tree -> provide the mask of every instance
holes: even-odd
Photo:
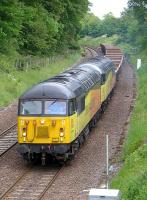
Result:
[[[138,38],[139,43],[141,44],[143,48],[146,48],[147,44],[147,2],[144,0],[129,0],[128,5],[129,5],[129,9],[131,9],[132,10],[134,15],[138,22],[138,28],[137,32],[139,36],[140,35],[142,36]]]
[[[22,25],[22,13],[21,4],[16,0],[1,0],[0,3],[0,52],[3,53],[9,53],[13,51],[17,48],[17,38],[19,35]]]
[[[121,42],[130,43],[133,45],[136,45],[137,44],[138,30],[138,22],[134,16],[132,10],[128,9],[125,9],[125,10],[121,15],[118,31],[119,37],[120,35],[120,40]]]
[[[86,13],[88,9],[88,0],[80,0],[82,1],[74,0],[13,0],[1,0],[0,3],[0,53],[7,53],[11,50],[17,51],[22,54],[43,55],[51,54],[54,52],[61,51],[68,48],[77,48],[77,42],[79,33],[81,29],[81,24],[80,22]]]
[[[105,15],[102,23],[103,27],[103,31],[105,35],[106,33],[108,36],[112,36],[113,34],[117,34],[119,27],[119,19],[114,17],[112,13],[111,12]]]
[[[20,53],[31,54],[35,55],[48,54],[55,50],[56,45],[57,41],[56,41],[55,37],[58,32],[58,25],[54,19],[52,18],[54,17],[49,16],[47,12],[40,4],[35,5],[28,5],[24,4],[24,14],[23,19],[22,28],[19,40]]]
[[[132,9],[133,9],[134,13],[134,14],[140,22],[145,22],[147,19],[147,2],[144,0],[129,0],[128,3],[129,8]]]
[[[82,29],[80,33],[81,37],[83,37],[87,35],[87,36],[96,37],[101,36],[103,34],[102,21],[97,17],[93,14],[91,13],[87,13],[87,14],[83,20],[82,21]]]
[[[80,22],[84,16],[88,9],[88,0],[80,0],[82,1],[74,0],[64,0],[64,8],[65,8],[63,13],[60,19],[60,23],[63,25],[61,31],[61,37],[59,41],[59,46],[67,46],[70,48],[74,48],[78,47],[76,45],[78,39],[78,35],[80,31],[81,27],[81,23]]]

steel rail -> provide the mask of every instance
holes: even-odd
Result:
[[[50,182],[48,184],[40,196],[38,200],[42,200],[42,199],[45,195],[48,190],[53,184],[59,175],[63,170],[64,168],[64,164],[57,172]]]
[[[3,135],[4,135],[11,129],[13,128],[18,124],[16,123],[10,126],[10,127],[6,129],[2,132],[1,131],[0,136]]]
[[[14,130],[17,124],[16,122],[15,124],[14,124],[10,127],[2,132],[0,135],[0,157],[6,153],[8,151],[15,145],[16,145],[17,141],[17,134],[16,130]]]
[[[0,199],[5,199],[9,198],[14,199],[19,199],[21,195],[25,194],[24,198],[27,199],[32,199],[37,200],[35,199],[41,200],[44,196],[48,190],[53,184],[61,172],[64,168],[64,165],[60,167],[54,171],[53,172],[49,171],[43,171],[44,169],[42,168],[40,173],[36,174],[35,168],[36,167],[32,165],[19,177],[18,177],[14,184],[1,196],[0,195]],[[34,177],[34,179],[39,178],[37,179],[42,179],[42,180],[41,184],[36,184],[35,179],[34,181],[32,177]],[[31,185],[32,185],[32,187],[28,186]],[[42,172],[44,173],[42,176]],[[27,188],[26,190],[26,186],[27,184]],[[33,187],[37,186],[36,187],[36,188]],[[33,168],[33,172],[32,170]],[[24,184],[23,182],[24,180]],[[30,180],[27,180],[28,179]],[[30,196],[27,196],[28,195]]]
[[[8,197],[8,195],[19,182],[20,181],[21,181],[24,176],[29,172],[31,168],[27,168],[27,170],[25,170],[25,172],[18,177],[14,183],[14,184],[11,185],[8,190],[1,195],[0,198],[1,199],[5,198],[7,195]]]
[[[94,57],[98,56],[98,51],[97,53],[96,49],[89,47],[84,47],[86,51],[87,49],[90,53],[92,57]]]

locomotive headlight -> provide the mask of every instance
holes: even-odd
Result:
[[[24,137],[26,137],[26,132],[23,132],[22,135]]]
[[[60,128],[60,137],[63,137],[64,135],[64,128]]]
[[[42,126],[44,123],[45,125],[45,120],[43,119],[42,118],[40,122]]]
[[[25,128],[23,128],[22,131],[22,136],[25,137],[26,137],[27,133],[27,129]]]
[[[64,132],[60,132],[60,137],[63,137],[64,136]]]

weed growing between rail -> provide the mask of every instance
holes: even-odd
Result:
[[[66,69],[76,62],[80,57],[80,53],[74,53],[69,55],[65,58],[60,61],[55,62],[46,67],[42,67],[34,69],[30,68],[26,69],[28,70],[22,71],[18,70],[11,66],[11,59],[9,60],[3,59],[3,64],[1,60],[0,66],[4,66],[0,68],[0,89],[1,93],[0,98],[0,106],[4,106],[7,105],[15,99],[19,97],[21,94],[23,92],[34,84],[38,83],[40,81],[44,80],[57,74]]]
[[[125,160],[125,161],[124,165],[119,174],[112,182],[111,187],[114,188],[118,188],[121,190],[122,194],[122,199],[125,200],[146,200],[147,198],[147,189],[146,191],[147,185],[147,111],[147,83],[146,85],[147,77],[147,66],[145,52],[141,55],[142,61],[142,68],[137,71],[138,81],[138,93],[137,100],[135,106],[135,108],[132,115],[131,120],[130,126],[127,138],[126,139],[123,150],[123,156]],[[136,64],[136,58],[140,55],[137,55],[137,57],[133,58],[133,63]]]

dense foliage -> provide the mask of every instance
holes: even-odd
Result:
[[[82,25],[81,37],[89,36],[92,37],[97,37],[105,35],[105,36],[109,37],[115,34],[119,36],[117,43],[128,43],[133,46],[138,48],[139,47],[143,49],[147,48],[147,4],[146,0],[129,0],[128,3],[128,8],[123,12],[122,13],[120,18],[117,18],[112,15],[112,13],[107,13],[109,14],[105,15],[103,19],[99,19],[99,18],[90,13],[88,13],[82,21],[83,27]]]
[[[81,37],[88,36],[94,37],[98,37],[103,35],[112,36],[112,35],[117,33],[118,32],[120,20],[119,19],[114,17],[112,13],[109,13],[105,15],[103,20],[100,19],[91,13],[87,13],[87,14],[84,19],[83,17],[82,24],[82,29],[80,33]]]
[[[0,53],[7,54],[17,50],[20,53],[24,54],[28,54],[41,55],[50,54],[56,51],[60,51],[67,48],[76,48],[77,46],[78,33],[81,25],[80,21],[88,10],[88,0],[83,0],[79,1],[75,0],[28,0],[1,0],[0,3]]]
[[[147,42],[147,7],[146,0],[128,0],[128,7],[122,14],[120,18],[116,18],[110,13],[106,14],[102,20],[90,13],[86,13],[88,9],[88,0],[82,0],[80,1],[74,0],[2,0],[0,2],[0,54],[11,54],[16,51],[21,54],[26,55],[50,55],[56,52],[60,52],[68,48],[74,49],[78,48],[77,40],[81,37],[89,36],[94,37],[105,36],[109,37],[115,34],[119,35],[118,43],[123,42],[146,48]]]
[[[145,0],[129,0],[128,5],[129,5],[129,9],[132,10],[134,16],[138,22],[138,27],[135,34],[140,35],[140,36],[138,41],[144,49],[145,48],[147,47],[147,1]]]

